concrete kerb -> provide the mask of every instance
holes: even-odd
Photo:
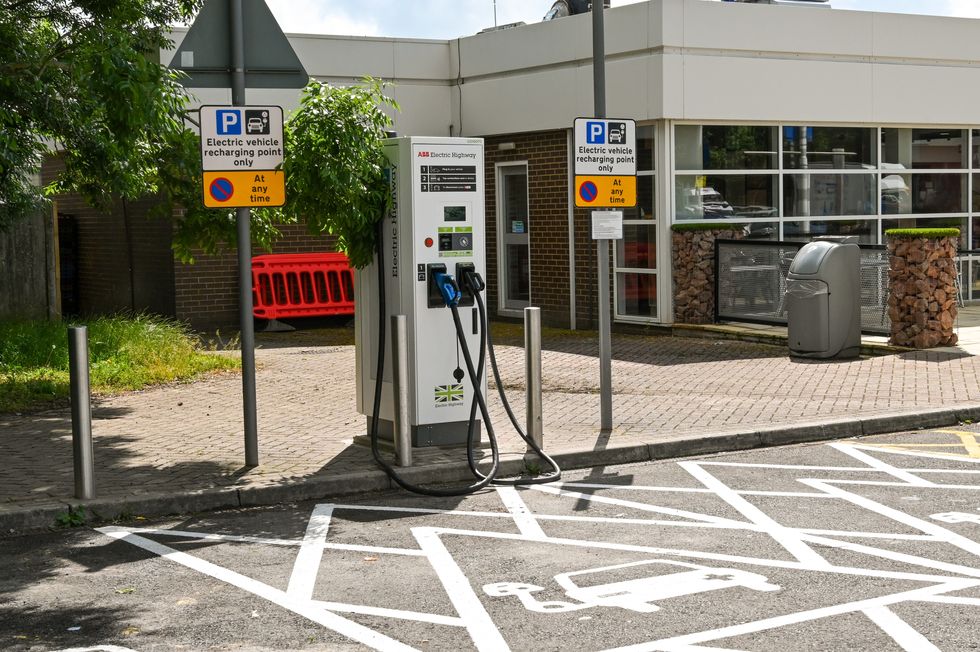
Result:
[[[632,442],[609,445],[600,450],[580,449],[551,455],[563,469],[572,470],[736,451],[927,428],[947,427],[966,421],[980,421],[980,405],[966,404],[931,410],[873,415],[857,419],[831,419],[790,425],[726,431],[708,435],[691,434],[669,439],[665,436],[646,437],[631,436]],[[84,507],[87,515],[98,520],[111,520],[136,516],[153,517],[203,512],[221,509],[262,506],[380,492],[396,487],[380,469],[365,472],[313,478],[281,484],[270,483],[248,486],[169,493],[161,493],[102,498],[90,501],[53,502],[31,506],[0,508],[0,535],[52,528],[58,516],[77,506]],[[417,484],[464,482],[472,477],[465,461],[400,469],[399,473],[408,481]],[[500,476],[517,476],[527,470],[527,461],[537,457],[533,455],[512,454],[501,456]]]

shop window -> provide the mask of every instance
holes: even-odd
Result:
[[[776,175],[677,175],[675,181],[675,213],[677,221],[767,218],[779,217],[775,196]]]
[[[776,128],[764,126],[717,125],[713,126],[683,125],[677,127],[675,132],[676,146],[676,166],[678,170],[732,170],[775,169],[777,164],[776,147]]]
[[[783,239],[787,241],[808,241],[821,236],[858,236],[860,244],[877,244],[878,240],[877,227],[877,220],[797,220],[784,222],[783,226],[784,232]]]
[[[785,169],[877,169],[877,128],[839,127],[785,126],[783,130],[783,153]]]
[[[927,214],[950,213],[961,213],[967,211],[967,175],[951,173],[902,173],[890,172],[882,174],[882,214],[906,214],[923,213]]]
[[[965,169],[969,167],[968,132],[963,130],[935,128],[925,129],[906,129],[884,128],[881,132],[883,168],[924,170],[931,169]]]
[[[783,214],[788,217],[818,217],[856,215],[875,215],[877,211],[875,199],[877,194],[877,175],[873,174],[786,174],[783,178]]]

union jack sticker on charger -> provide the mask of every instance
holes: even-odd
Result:
[[[437,405],[459,404],[464,402],[464,386],[461,384],[440,385],[434,388],[434,398]]]

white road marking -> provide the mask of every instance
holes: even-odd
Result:
[[[351,639],[382,652],[407,652],[415,649],[385,635],[316,606],[309,600],[300,599],[251,578],[129,532],[124,528],[106,527],[96,529],[101,533],[151,552],[163,558],[224,582],[267,600]]]
[[[877,607],[863,610],[864,614],[899,645],[905,652],[941,652],[941,650],[933,644],[920,633],[899,617],[887,607]]]
[[[332,506],[325,504],[318,504],[314,508],[310,517],[305,535],[296,558],[288,586],[287,592],[290,596],[300,599],[308,600],[312,599],[333,511]]]
[[[923,599],[920,601],[934,603],[963,605],[980,607],[980,598],[975,598],[939,595],[938,595]]]
[[[965,485],[943,484],[933,483],[912,485],[912,484],[905,482],[877,481],[867,480],[841,480],[835,479],[828,481],[838,485],[855,485],[895,487],[906,487],[913,486],[924,489],[933,489],[937,488],[944,489],[953,489],[980,490],[980,486],[974,485]]]
[[[652,555],[710,560],[724,562],[728,564],[741,564],[769,568],[777,568],[878,578],[908,580],[935,583],[942,583],[952,581],[949,576],[849,567],[820,565],[816,567],[797,561],[787,561],[768,558],[758,558],[707,552],[616,543],[550,537],[545,541],[535,541],[519,534],[500,532],[469,530],[442,527],[440,528],[413,528],[413,532],[417,529],[430,529],[440,535],[454,535],[517,541],[547,545],[552,544],[580,548],[634,552]]]
[[[298,547],[303,543],[303,539],[276,539],[212,533],[150,528],[130,528],[126,529],[132,533],[211,541],[294,547]],[[425,556],[423,552],[417,549],[394,548],[362,545],[331,543],[326,543],[324,547],[329,550],[340,550],[376,554],[389,554],[411,556]]]
[[[879,533],[859,532],[835,530],[827,530],[800,528],[794,528],[794,530],[803,534],[807,534],[830,537],[845,537],[896,540],[921,541],[937,541],[932,535],[902,534],[894,533]]]
[[[412,532],[422,549],[427,553],[430,563],[443,585],[453,605],[464,622],[474,644],[480,651],[496,652],[510,649],[499,630],[485,609],[466,576],[439,538],[440,530],[435,528],[420,527],[412,528]]]
[[[620,506],[641,511],[657,513],[685,518],[696,521],[711,523],[724,523],[729,525],[744,526],[746,523],[730,519],[689,511],[663,507],[619,499],[610,497],[563,490],[545,485],[534,485],[529,488],[545,493],[548,493],[562,497]]]
[[[692,634],[684,635],[662,640],[610,649],[605,652],[654,652],[664,650],[666,645],[685,644],[696,644],[745,635],[792,625],[899,603],[909,601],[916,601],[933,595],[965,589],[978,584],[960,580],[947,583],[884,596],[784,615]]]
[[[702,460],[698,462],[703,466],[720,466],[771,469],[802,470],[813,471],[869,472],[875,470],[865,467],[847,467],[800,465],[775,464],[757,463],[726,462],[709,460]]]
[[[886,454],[925,458],[938,459],[945,461],[957,461],[969,463],[980,464],[980,459],[960,456],[955,456],[907,450],[890,449],[871,446],[863,446],[859,444],[855,444],[850,447],[858,449]]]
[[[495,488],[503,503],[512,515],[519,531],[526,536],[533,539],[547,539],[547,536],[524,501],[520,496],[515,486],[497,486]]]
[[[594,483],[568,482],[556,482],[551,485],[563,488],[572,488],[618,490],[646,492],[683,493],[714,494],[711,490],[704,488],[669,487],[634,485],[622,485],[614,484],[610,485]],[[794,492],[751,490],[735,490],[739,495],[748,496],[766,496],[804,498],[830,498],[826,495],[814,492]]]
[[[980,556],[980,544],[955,533],[936,524],[910,515],[872,500],[847,491],[827,482],[802,478],[801,482],[816,489],[828,492],[863,508],[919,530],[957,547],[974,555]]]
[[[780,524],[760,509],[735,493],[731,488],[694,462],[679,462],[680,466],[744,516],[761,528],[779,544],[800,561],[816,567],[831,565],[824,558],[802,541],[798,533]]]
[[[329,611],[341,613],[352,613],[414,621],[424,623],[458,627],[465,627],[465,622],[459,617],[400,610],[342,603],[313,600],[313,604],[320,606]]]
[[[866,463],[870,467],[891,475],[911,485],[920,486],[929,486],[934,484],[931,481],[927,480],[907,471],[893,466],[873,456],[859,450],[854,445],[835,443],[830,443],[828,446],[853,458]]]

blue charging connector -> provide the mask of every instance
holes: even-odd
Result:
[[[451,274],[441,273],[437,272],[435,275],[435,282],[444,300],[447,307],[452,306],[458,306],[461,296],[461,292],[455,279]]]

